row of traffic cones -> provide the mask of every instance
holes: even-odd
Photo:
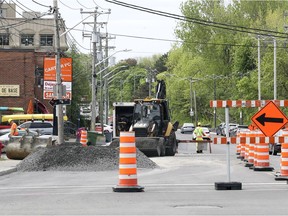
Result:
[[[274,168],[270,166],[269,157],[269,144],[267,143],[241,143],[237,145],[236,155],[237,154],[238,155],[237,159],[238,158],[246,162],[245,166],[256,171],[272,171],[275,169]],[[276,174],[275,180],[288,180],[288,143],[282,143],[281,146],[281,156],[280,172],[277,176]],[[259,131],[252,131],[249,133],[242,133],[236,136],[243,137],[258,137],[262,135],[263,137],[263,134]]]

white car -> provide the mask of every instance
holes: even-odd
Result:
[[[104,126],[103,133],[112,133],[113,132],[113,128],[109,125],[105,124],[102,125]],[[95,130],[98,132],[102,131],[101,124],[102,123],[96,123],[95,126]]]
[[[193,123],[184,123],[182,127],[181,128],[181,133],[183,134],[187,132],[190,133],[188,132],[192,133],[194,131],[195,127]]]

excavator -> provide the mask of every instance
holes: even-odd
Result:
[[[175,133],[178,127],[179,123],[177,120],[173,125],[171,122],[168,100],[166,98],[166,87],[164,80],[159,80],[156,89],[156,98],[134,99],[133,108],[129,107],[125,103],[114,103],[114,110],[113,117],[114,115],[113,127],[115,131],[113,139],[110,145],[112,147],[119,147],[119,139],[120,131],[125,131],[129,130],[135,132],[136,143],[136,147],[146,155],[149,156],[174,156],[177,151],[178,145]]]

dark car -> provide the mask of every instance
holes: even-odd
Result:
[[[184,123],[182,127],[181,128],[181,133],[184,133],[182,134],[187,133],[192,133],[194,131],[195,127],[193,123]]]
[[[218,135],[222,135],[222,131],[225,126],[225,123],[223,123],[219,124],[216,128],[216,134]]]

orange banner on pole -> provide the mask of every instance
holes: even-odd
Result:
[[[44,60],[44,80],[47,81],[56,81],[56,65],[55,58],[45,57]],[[61,78],[63,82],[72,82],[72,58],[62,58],[60,59],[61,69]]]

